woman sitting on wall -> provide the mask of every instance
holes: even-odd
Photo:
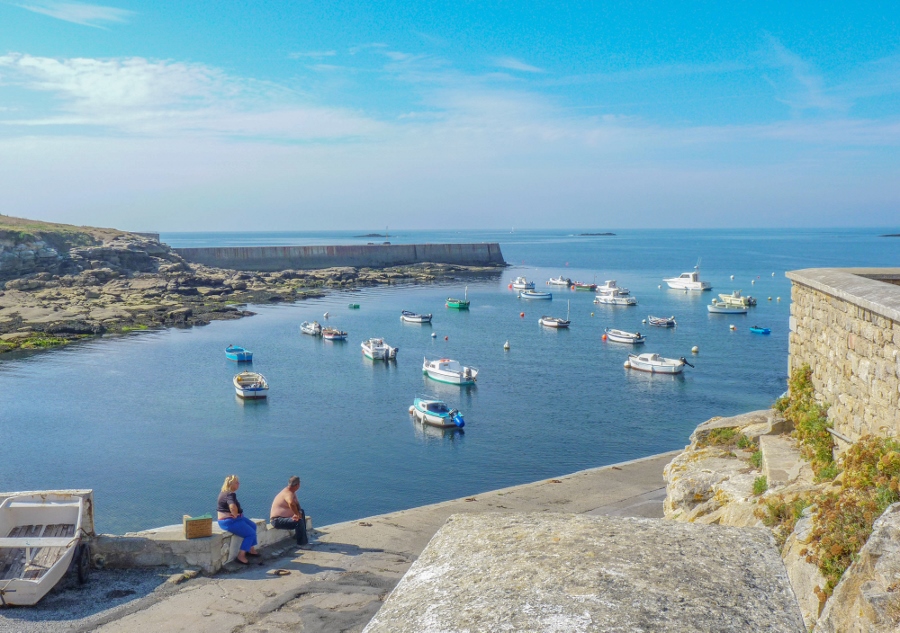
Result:
[[[241,505],[237,499],[236,492],[240,485],[237,475],[230,475],[225,478],[217,503],[218,523],[222,530],[230,532],[243,539],[239,553],[236,558],[238,562],[245,565],[249,563],[247,556],[260,556],[256,549],[257,539],[256,524],[251,520],[243,516]]]

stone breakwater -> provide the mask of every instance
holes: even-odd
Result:
[[[94,335],[160,327],[206,325],[212,320],[233,319],[254,314],[242,308],[247,303],[289,302],[320,296],[327,290],[400,283],[425,283],[457,275],[498,272],[496,267],[478,267],[444,264],[423,264],[382,269],[347,267],[312,270],[283,270],[276,272],[246,272],[188,263],[168,246],[138,235],[109,230],[105,233],[63,235],[0,231],[0,262],[0,353],[13,350],[50,347]]]

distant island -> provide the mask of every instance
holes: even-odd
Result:
[[[881,237],[900,237],[900,234],[883,234],[885,235],[881,235]]]
[[[610,232],[604,232],[602,233],[582,233],[578,235],[580,236],[614,236],[617,234]]]
[[[369,234],[353,236],[356,238],[385,238],[390,237],[386,234],[371,233]]]

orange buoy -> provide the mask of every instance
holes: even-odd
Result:
[[[605,341],[607,340],[607,335],[605,334],[602,335],[602,340]]]
[[[520,317],[523,317],[524,319],[525,314],[526,313],[522,312],[520,313]]]
[[[512,284],[510,284],[512,283],[508,284],[508,289],[512,289]]]

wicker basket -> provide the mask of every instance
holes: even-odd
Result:
[[[212,520],[211,515],[206,515],[198,517],[192,517],[189,515],[183,515],[183,526],[185,539],[190,539],[208,537],[212,536]]]

